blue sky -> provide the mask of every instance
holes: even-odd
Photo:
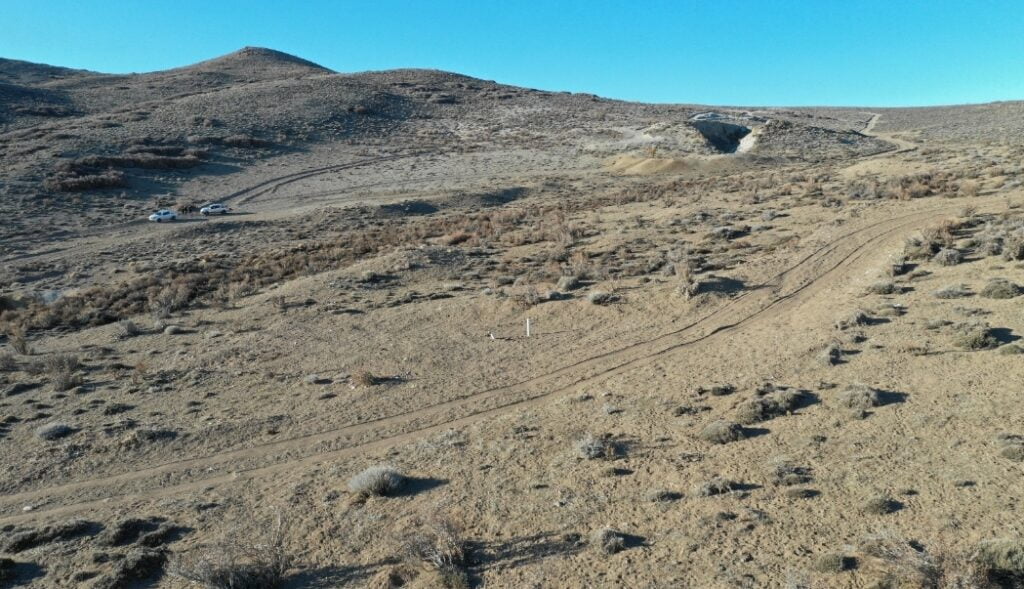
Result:
[[[809,1],[782,0],[572,1],[456,1],[198,0],[0,0],[0,56],[107,72],[139,72],[182,66],[251,45],[283,50],[343,72],[409,67],[436,68],[527,87],[585,92],[629,100],[737,105],[925,105],[1024,99],[1024,0],[831,0]]]

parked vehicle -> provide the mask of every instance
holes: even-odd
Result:
[[[215,203],[214,204],[210,204],[201,208],[200,213],[204,215],[219,214],[227,214],[231,209],[223,204]]]
[[[163,209],[155,212],[148,217],[149,221],[155,222],[172,221],[177,220],[177,215],[174,211]]]

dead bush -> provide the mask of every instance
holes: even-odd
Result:
[[[1011,281],[1001,278],[994,278],[987,283],[983,289],[979,293],[982,297],[994,299],[1008,299],[1013,298],[1021,294],[1021,287]]]
[[[588,433],[578,440],[576,446],[577,450],[582,457],[590,460],[602,458],[607,459],[617,458],[621,450],[609,434],[604,434],[600,436],[596,436]]]
[[[365,387],[370,387],[381,383],[384,379],[365,369],[355,370],[351,377],[352,383],[358,386]]]
[[[737,407],[735,413],[736,421],[741,424],[748,425],[769,420],[775,417],[786,415],[798,407],[805,394],[799,390],[786,388],[745,401]]]
[[[895,283],[891,281],[880,281],[870,285],[866,290],[867,294],[882,295],[890,295],[898,292],[899,289]]]
[[[706,497],[729,493],[740,488],[739,483],[725,478],[716,476],[709,480],[695,486],[693,490],[694,495],[702,497]]]
[[[876,515],[882,515],[891,513],[895,511],[899,508],[899,503],[885,494],[876,494],[866,499],[863,503],[862,508],[865,513]]]
[[[457,525],[449,519],[436,516],[425,521],[415,522],[412,531],[405,539],[403,545],[403,553],[409,561],[426,567],[437,575],[439,585],[445,589],[469,589],[469,580],[466,570],[466,544],[461,535],[461,531]]]
[[[993,330],[986,325],[980,324],[963,324],[956,327],[956,334],[953,341],[954,345],[960,348],[970,351],[976,351],[992,349],[998,347],[1000,343]]]
[[[839,406],[843,408],[855,410],[867,410],[880,405],[881,401],[879,391],[864,384],[851,384],[846,387],[836,395],[836,401]]]
[[[140,335],[142,332],[141,328],[131,320],[126,319],[118,322],[116,332],[118,339],[126,339]]]
[[[1019,538],[1002,538],[983,542],[978,545],[974,561],[985,580],[1000,587],[1024,587],[1024,541]]]
[[[932,261],[942,266],[952,266],[962,263],[963,257],[960,251],[952,248],[942,248],[932,259]]]
[[[940,299],[952,299],[968,297],[972,294],[964,285],[951,285],[932,292],[933,296]]]
[[[12,349],[17,353],[24,356],[32,355],[32,350],[28,342],[25,331],[20,325],[12,327],[8,336],[8,342]]]
[[[354,493],[363,497],[376,496],[386,497],[394,494],[403,488],[407,481],[406,477],[399,471],[391,466],[379,465],[368,468],[354,476],[348,482],[349,489]]]
[[[591,537],[591,544],[600,552],[604,554],[609,555],[622,551],[625,547],[625,536],[620,532],[610,527],[605,527],[594,531]]]
[[[864,563],[866,571],[876,578],[875,587],[898,589],[904,588],[939,589],[989,589],[990,585],[977,565],[977,559],[961,553],[945,550],[928,551],[921,545],[890,534],[882,534],[866,538],[859,547],[860,558]]]
[[[116,170],[107,170],[102,172],[92,173],[60,173],[44,181],[44,187],[48,190],[59,192],[77,192],[91,190],[97,190],[109,188],[126,187],[128,183],[123,172]]]
[[[269,519],[256,519],[257,523],[231,529],[217,542],[203,546],[185,554],[177,555],[172,559],[168,570],[170,574],[191,582],[213,589],[274,589],[282,584],[294,560],[285,544],[287,528],[283,515],[279,512]]]
[[[710,423],[701,430],[699,437],[705,441],[716,444],[725,444],[743,439],[747,436],[742,426],[737,423],[725,420],[719,420]]]

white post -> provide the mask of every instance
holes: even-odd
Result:
[[[529,318],[526,318],[526,336],[530,338],[531,332],[531,323]]]

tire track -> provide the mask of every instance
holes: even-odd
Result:
[[[178,460],[131,472],[18,493],[0,498],[0,512],[10,514],[22,503],[60,503],[61,497],[77,501],[49,509],[0,518],[0,522],[85,510],[104,501],[81,497],[84,493],[116,498],[120,501],[156,498],[233,480],[269,474],[304,464],[312,464],[411,441],[434,432],[468,424],[518,408],[524,408],[591,381],[611,377],[684,347],[695,345],[744,326],[813,293],[812,286],[828,286],[830,275],[870,253],[868,246],[930,218],[956,210],[958,205],[948,205],[895,217],[848,232],[815,249],[760,286],[746,292],[695,321],[655,337],[585,359],[529,379],[495,387],[422,408],[302,436],[197,458]],[[371,436],[387,427],[399,433]],[[322,446],[306,456],[300,453],[314,446]],[[341,441],[347,444],[339,448],[330,446]],[[157,488],[137,488],[152,483]]]

